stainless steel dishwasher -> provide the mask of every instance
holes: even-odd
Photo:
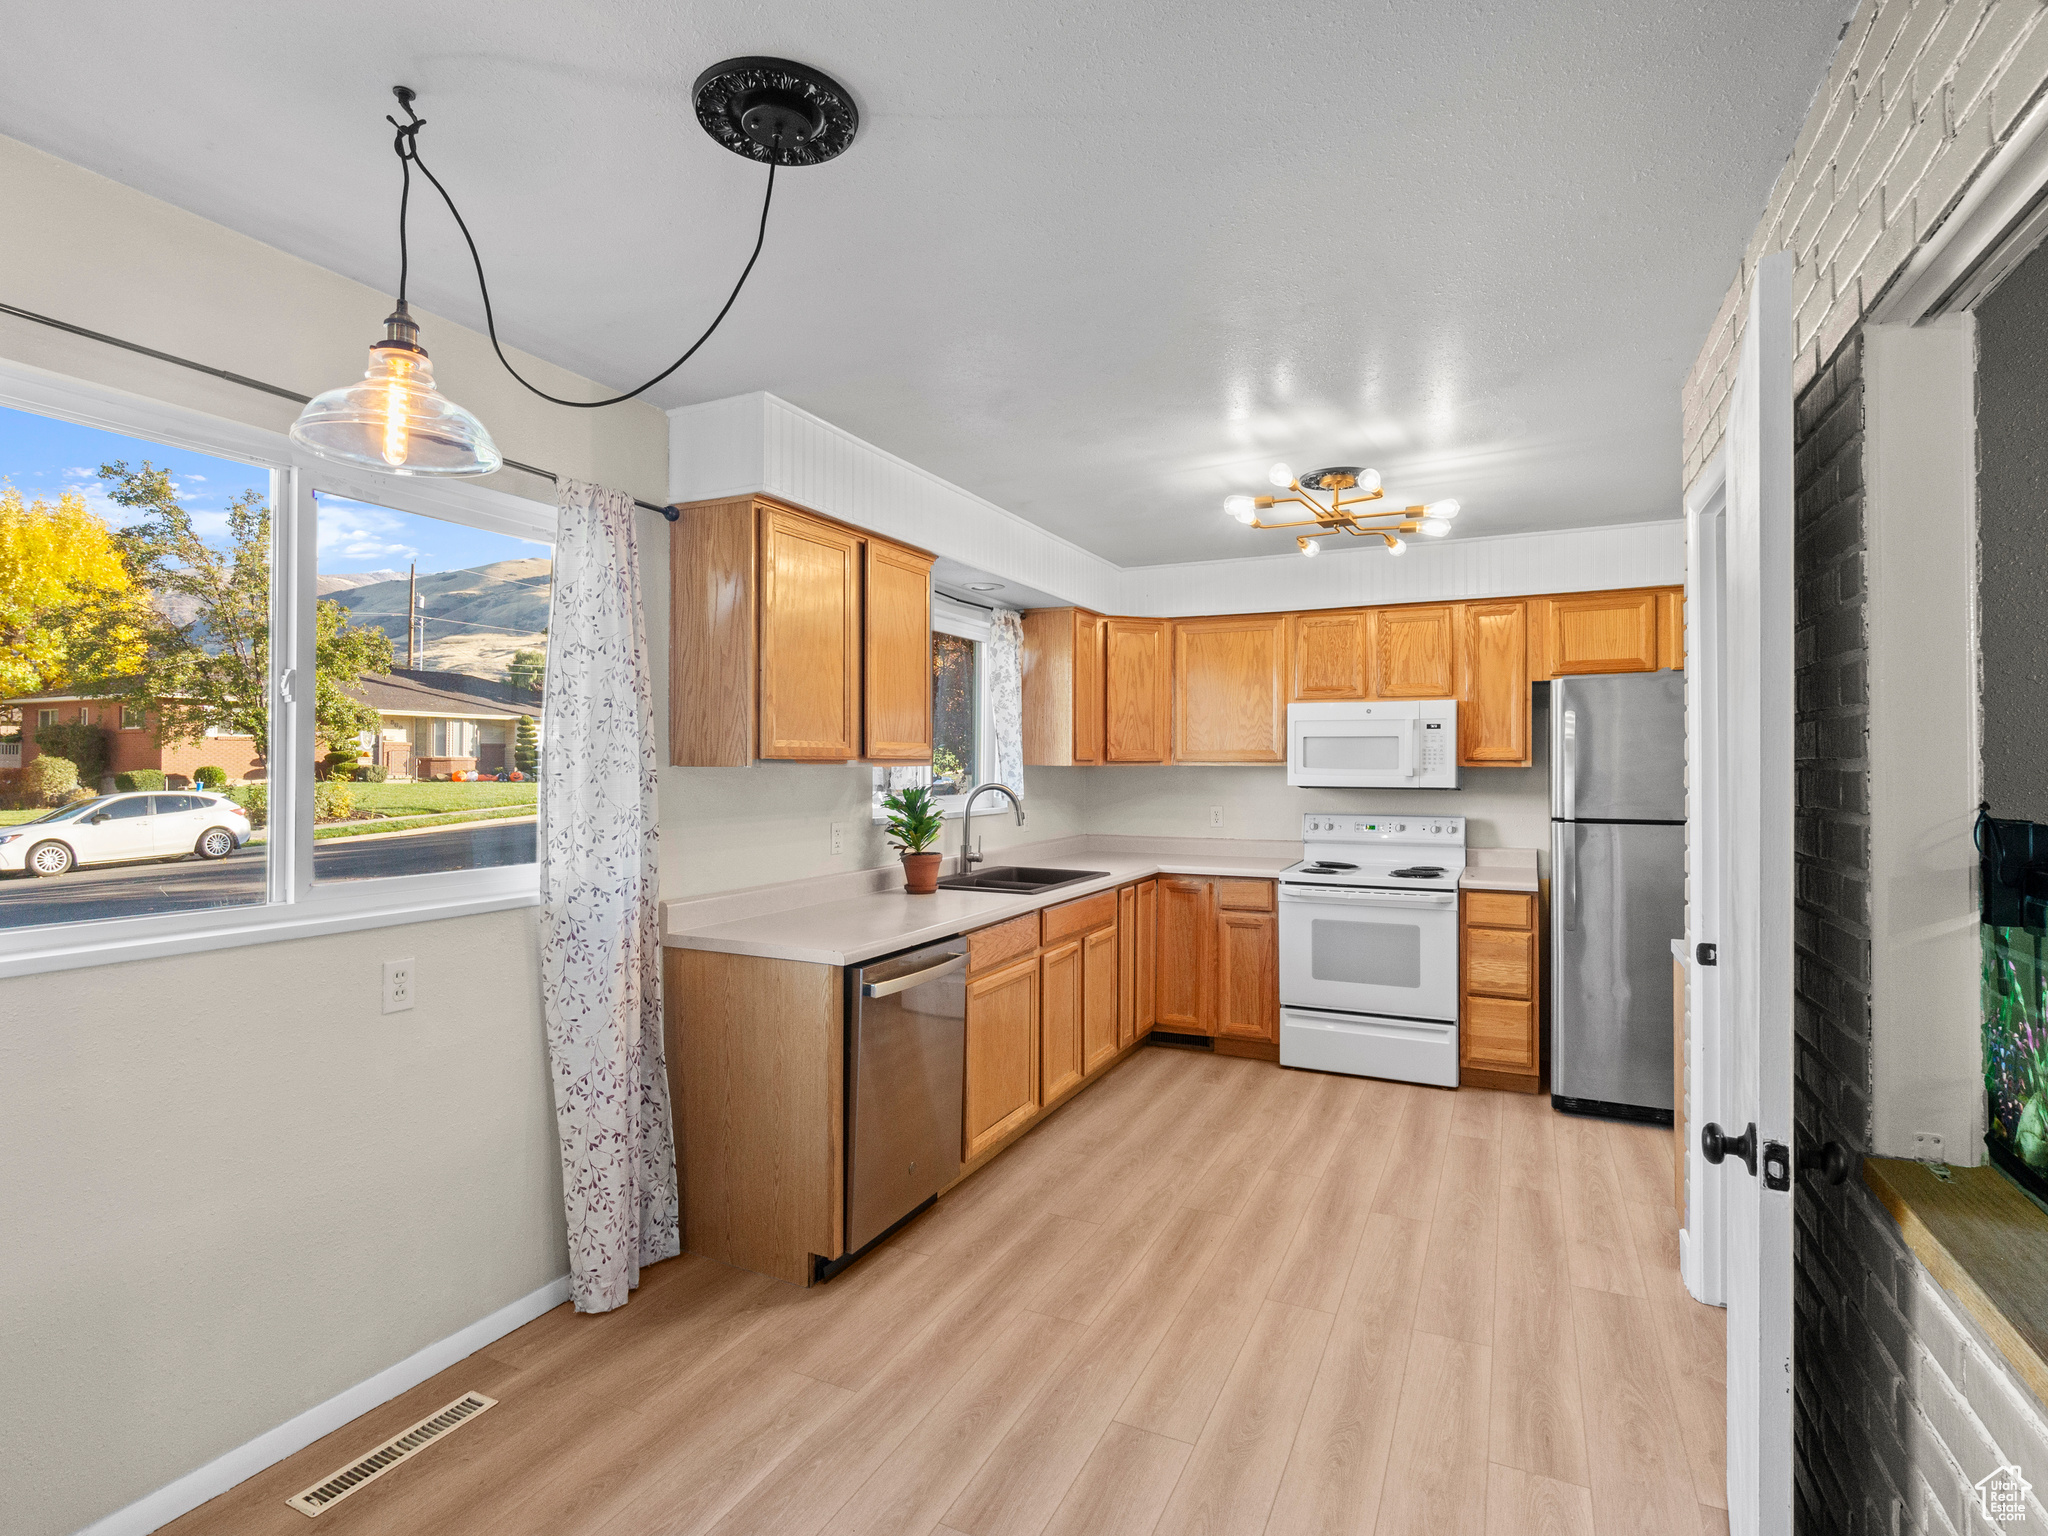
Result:
[[[956,938],[847,969],[846,1255],[853,1256],[924,1205],[957,1176],[961,1165],[967,956],[964,939]]]

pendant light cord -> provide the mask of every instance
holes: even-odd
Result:
[[[493,306],[476,244],[449,192],[419,156],[416,137],[427,122],[414,113],[409,101],[402,102],[411,121],[403,125],[387,115],[396,132],[394,148],[401,161],[404,177],[401,199],[400,234],[401,269],[398,299],[404,306],[410,267],[406,231],[411,169],[415,165],[440,194],[467,245],[476,273],[486,315],[488,333],[498,359],[515,380],[536,396],[562,406],[586,409],[602,408],[631,400],[666,379],[684,364],[711,338],[740,295],[763,249],[775,181],[776,163],[770,160],[756,243],[746,264],[723,306],[703,333],[674,363],[632,390],[598,401],[577,401],[555,396],[525,379],[507,358],[496,332]]]

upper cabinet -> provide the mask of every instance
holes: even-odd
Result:
[[[1066,766],[1096,764],[1102,761],[1104,718],[1103,628],[1106,622],[1100,615],[1078,608],[1032,610],[1023,616],[1023,762],[1028,766]]]
[[[1659,664],[1659,606],[1663,594],[1657,588],[1567,595],[1540,599],[1539,633],[1532,637],[1532,646],[1544,658],[1538,677],[1657,671]]]
[[[686,505],[671,533],[670,759],[677,766],[743,766],[755,760],[924,762],[930,759],[929,555],[763,498],[749,497]]]
[[[1461,682],[1458,692],[1459,763],[1471,766],[1527,766],[1532,762],[1530,688],[1528,665],[1527,605],[1522,599],[1462,604]]]
[[[1288,622],[1285,616],[1186,619],[1173,622],[1173,760],[1185,763],[1285,763],[1287,747]]]
[[[1457,623],[1459,604],[1436,604],[1374,610],[1373,614],[1373,696],[1385,699],[1441,699],[1455,696],[1457,689]]]
[[[1171,621],[1160,619],[1110,618],[1103,625],[1105,722],[1103,757],[1109,763],[1163,764],[1170,760],[1171,679],[1169,641]]]
[[[1370,625],[1372,609],[1356,609],[1293,614],[1288,619],[1291,676],[1290,701],[1317,702],[1361,700],[1369,696],[1371,679]]]

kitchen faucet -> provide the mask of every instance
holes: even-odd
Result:
[[[962,816],[962,845],[958,873],[963,875],[971,872],[973,864],[982,862],[982,856],[976,852],[971,833],[973,807],[978,797],[989,792],[999,793],[1008,798],[1015,809],[1017,825],[1025,825],[1025,815],[1021,800],[1015,792],[1000,782],[990,781],[971,790],[965,798]]]

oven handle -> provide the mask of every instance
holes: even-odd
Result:
[[[1457,897],[1455,892],[1424,893],[1386,892],[1375,890],[1350,890],[1293,886],[1282,883],[1280,901],[1301,904],[1329,904],[1449,910],[1456,906]]]

